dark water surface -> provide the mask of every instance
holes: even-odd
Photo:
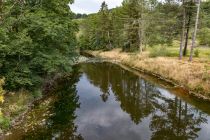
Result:
[[[174,87],[164,84],[156,79],[151,78],[137,73],[126,70],[114,64],[108,63],[86,63],[80,65],[79,72],[75,72],[73,79],[64,79],[59,82],[53,92],[55,96],[49,98],[36,107],[23,118],[25,120],[12,130],[10,134],[3,139],[33,139],[42,140],[55,139],[102,140],[148,140],[152,139],[157,140],[185,140],[189,139],[210,140],[210,104],[208,103],[191,98],[186,95],[180,90]]]

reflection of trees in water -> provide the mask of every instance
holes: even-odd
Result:
[[[137,124],[141,123],[142,118],[146,117],[151,113],[155,110],[154,109],[153,104],[156,102],[155,97],[159,96],[159,93],[155,91],[155,89],[152,85],[129,72],[121,69],[115,69],[115,71],[113,74],[113,76],[118,74],[118,77],[112,79],[111,81],[112,89],[115,94],[116,98],[120,101],[121,105],[121,108],[130,115],[131,119]],[[121,79],[121,81],[117,80]],[[118,71],[121,70],[121,72]]]
[[[152,118],[152,123],[151,121],[150,127],[153,132],[152,139],[158,139],[163,140],[171,138],[176,139],[184,140],[189,139],[195,139],[198,137],[198,133],[201,129],[200,126],[202,123],[206,123],[207,121],[204,114],[188,105],[187,103],[182,101],[182,100],[176,97],[173,99],[162,98],[164,102],[160,104]]]
[[[104,102],[106,102],[107,101],[110,94],[109,92],[110,82],[110,71],[112,70],[112,66],[110,65],[108,65],[104,64],[106,65],[97,64],[91,63],[93,64],[86,64],[82,65],[83,69],[83,71],[84,69],[87,75],[87,78],[91,80],[89,81],[94,85],[100,88],[100,89],[102,93],[101,97]]]
[[[104,63],[100,64],[91,64],[83,65],[83,69],[86,74],[88,79],[90,79],[91,83],[100,88],[103,93],[103,97],[109,95],[109,91],[110,87],[113,92],[114,92],[117,99],[121,104],[121,108],[130,115],[132,120],[137,124],[142,121],[141,120],[141,119],[148,116],[154,109],[153,105],[156,102],[155,97],[159,96],[159,94],[154,87],[149,83],[135,75],[115,65],[114,65],[108,63]]]
[[[52,138],[56,139],[60,139],[67,140],[65,139],[75,140],[79,140],[83,139],[81,135],[76,135],[77,127],[75,127],[74,120],[76,118],[75,111],[79,106],[77,93],[76,92],[76,88],[75,84],[78,80],[79,76],[77,70],[76,72],[75,70],[74,75],[68,76],[66,76],[58,80],[54,86],[55,88],[50,92],[55,96],[55,101],[49,109],[50,113],[52,113],[52,117],[51,115],[46,121],[46,126],[36,129],[25,135],[24,139],[28,139],[47,140],[51,140]]]
[[[84,71],[91,83],[100,88],[103,93],[102,96],[107,98],[101,98],[105,101],[108,99],[110,87],[115,94],[116,98],[121,104],[121,108],[130,115],[131,118],[134,123],[139,124],[143,118],[147,117],[151,114],[151,119],[150,128],[153,133],[152,135],[152,139],[161,139],[159,140],[168,139],[185,139],[196,138],[198,133],[200,130],[199,125],[206,122],[205,117],[201,112],[196,110],[186,103],[176,97],[174,100],[163,96],[160,92],[155,86],[133,74],[115,65],[108,63],[86,64],[82,66]]]

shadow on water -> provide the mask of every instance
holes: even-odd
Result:
[[[29,112],[25,116],[20,124],[11,131],[11,135],[5,137],[5,139],[12,140],[16,139],[31,140],[44,140],[59,139],[64,140],[68,139],[73,140],[83,140],[82,136],[76,133],[78,127],[74,124],[74,120],[76,117],[75,111],[79,106],[78,98],[76,91],[76,87],[75,83],[79,81],[79,73],[75,67],[73,75],[65,76],[56,80],[53,84],[52,88],[48,89],[48,94],[47,98],[37,105]]]
[[[210,104],[193,99],[180,93],[174,87],[164,88],[169,86],[162,86],[154,80],[148,79],[120,67],[114,64],[105,63],[86,63],[75,66],[73,76],[62,78],[57,80],[52,89],[48,91],[50,96],[45,100],[28,112],[23,119],[24,121],[19,124],[12,130],[12,134],[5,137],[5,139],[26,139],[31,140],[35,139],[40,140],[62,139],[79,140],[85,139],[86,140],[146,140],[150,139],[157,140],[177,140],[196,139],[205,140],[210,138],[210,113],[209,108]]]

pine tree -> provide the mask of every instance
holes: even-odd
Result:
[[[112,22],[110,13],[108,7],[108,5],[104,2],[106,1],[104,1],[101,6],[99,13],[99,23],[98,27],[100,31],[99,30],[100,34],[100,38],[102,42],[101,46],[102,45],[105,46],[105,49],[109,49],[108,50],[112,48],[112,42],[111,38],[112,34],[112,25],[111,21]]]
[[[124,12],[125,16],[124,18],[128,20],[127,21],[125,24],[126,33],[128,42],[126,43],[128,43],[130,47],[130,51],[138,50],[138,48],[141,53],[143,49],[143,45],[144,29],[144,21],[143,16],[145,8],[144,1],[145,0],[124,0],[123,3]]]

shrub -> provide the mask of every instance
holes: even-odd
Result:
[[[168,49],[164,46],[160,46],[162,47],[155,47],[151,49],[150,53],[150,57],[154,57],[163,56],[171,56],[171,52],[170,54],[169,50],[166,50]]]
[[[194,52],[195,57],[199,57],[200,53],[198,49],[197,48]]]
[[[0,115],[0,129],[8,129],[10,125],[10,119],[9,119],[5,117],[1,114]]]
[[[206,45],[210,46],[210,28],[206,28],[208,27],[204,28],[200,30],[198,35],[199,43],[202,45]]]

